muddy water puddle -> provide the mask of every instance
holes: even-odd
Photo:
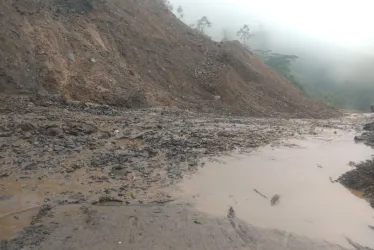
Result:
[[[362,194],[348,190],[335,181],[341,174],[351,169],[350,162],[359,162],[368,158],[374,153],[371,148],[353,142],[354,133],[340,131],[336,134],[332,131],[298,140],[288,140],[275,147],[267,146],[254,151],[247,155],[234,155],[220,158],[215,161],[210,161],[196,174],[182,182],[178,191],[181,200],[195,204],[198,210],[218,216],[226,216],[229,206],[233,206],[237,217],[257,226],[284,230],[312,238],[325,240],[345,246],[349,246],[345,236],[368,247],[374,247],[374,232],[367,225],[374,225],[374,211],[366,201],[362,198]],[[279,201],[273,206],[270,201],[274,195],[279,195]]]

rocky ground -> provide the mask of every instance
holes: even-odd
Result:
[[[352,189],[357,190],[362,192],[364,196],[370,203],[374,209],[374,157],[373,159],[357,164],[355,169],[346,173],[340,177],[339,181],[345,186]],[[361,141],[369,146],[374,147],[374,122],[370,122],[372,123],[368,123],[363,127],[364,131],[360,136],[356,136],[355,139],[357,141]]]
[[[328,120],[299,120],[272,118],[265,119],[199,114],[183,110],[158,108],[138,110],[117,110],[108,106],[68,101],[57,98],[44,99],[25,97],[9,97],[1,99],[0,118],[0,226],[4,229],[11,228],[12,223],[20,221],[18,214],[35,208],[37,212],[22,226],[32,225],[32,229],[26,229],[23,234],[38,235],[42,237],[35,245],[39,244],[59,225],[53,223],[46,228],[43,223],[45,217],[54,217],[48,212],[61,207],[75,205],[87,207],[89,212],[92,205],[125,204],[133,206],[165,203],[173,199],[163,189],[176,183],[186,174],[193,173],[211,157],[237,150],[247,151],[265,144],[276,143],[280,138],[299,137],[309,134],[317,134],[326,129],[358,129],[367,119],[360,115],[351,115],[345,118]],[[1,233],[2,238],[8,239],[14,236],[12,230]]]

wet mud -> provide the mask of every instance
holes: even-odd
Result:
[[[95,214],[110,213],[118,207],[161,207],[160,204],[179,203],[185,209],[186,200],[179,201],[174,189],[199,170],[210,169],[210,165],[234,154],[240,158],[253,157],[260,146],[265,146],[273,151],[283,147],[300,152],[311,145],[308,140],[311,136],[328,144],[332,139],[331,134],[337,137],[349,134],[359,129],[372,118],[358,114],[353,114],[337,119],[326,120],[269,118],[265,119],[202,114],[173,109],[116,110],[108,106],[76,103],[30,102],[19,102],[16,110],[2,108],[0,113],[0,238],[8,249],[65,249],[59,247],[69,243],[72,249],[98,249],[97,235],[120,231],[121,213],[117,213],[117,222],[111,217],[111,225],[106,224],[103,219],[95,220]],[[274,220],[264,219],[264,225],[252,219],[249,223],[266,228],[262,230],[252,226],[244,233],[238,228],[234,229],[230,221],[223,222],[219,218],[226,217],[228,208],[232,206],[238,219],[243,219],[243,229],[247,222],[246,211],[232,201],[236,200],[241,204],[243,196],[234,193],[239,189],[233,189],[228,204],[218,205],[215,212],[207,211],[210,215],[195,211],[193,206],[187,214],[196,214],[191,223],[170,226],[169,230],[180,230],[176,234],[188,231],[185,244],[201,250],[205,244],[216,246],[224,234],[233,231],[233,237],[241,238],[234,246],[246,248],[256,243],[249,241],[249,237],[260,237],[256,249],[270,249],[273,236],[276,242],[285,241],[284,237],[277,238],[274,230],[268,228],[281,228],[280,235],[292,235],[284,232],[293,228],[278,227]],[[252,184],[245,194],[250,194],[249,198],[257,199],[251,211],[263,209],[260,204],[266,204],[265,212],[270,214],[268,210],[289,212],[301,204],[308,205],[308,200],[296,192],[291,196],[285,191],[305,188],[306,198],[318,195],[310,187],[306,177],[293,186],[284,180],[283,191],[279,181],[284,173],[292,173],[296,168],[279,167],[276,171],[270,167],[266,178],[248,178],[246,184],[241,184],[243,176],[233,179],[228,175],[222,179],[221,186],[212,197],[228,191],[235,184],[248,188]],[[301,158],[296,160],[309,168],[314,179],[317,175],[322,184],[318,192],[327,184],[337,186],[336,177],[353,167],[347,164],[352,161],[356,163],[366,158],[366,148],[360,153],[351,148],[341,153],[331,152],[337,159],[347,155],[342,172],[328,166],[329,162],[322,160],[311,164]],[[202,232],[212,230],[212,236],[206,240],[195,238],[193,227],[200,225]],[[160,214],[166,220],[188,220],[175,215],[167,215],[179,210],[173,207]],[[160,234],[158,227],[141,228],[148,233],[165,241]],[[75,228],[82,229],[82,242],[72,241],[74,234],[80,235]],[[104,224],[93,233],[87,224],[100,223]],[[331,193],[326,186],[327,195],[320,196],[327,201],[339,193]],[[322,238],[332,243],[327,246],[336,246],[333,234]],[[151,220],[156,212],[146,210],[144,220]],[[353,241],[365,245],[365,240],[350,234]],[[208,227],[204,227],[204,216],[210,216],[214,223],[207,222]],[[266,161],[284,161],[282,157],[273,159],[271,155]],[[337,196],[336,202],[343,207],[345,202]],[[47,247],[54,239],[57,243],[54,248]],[[133,227],[134,219],[123,220]],[[318,249],[311,243],[310,248],[305,245],[302,249]],[[107,242],[110,250],[118,246]],[[344,189],[339,190],[350,194],[352,198],[359,199]],[[80,247],[86,241],[91,248]],[[134,249],[141,245],[129,242]],[[301,231],[295,233],[303,236],[308,234]],[[322,153],[314,157],[325,159]],[[252,176],[261,175],[260,170]],[[212,171],[212,176],[221,172]],[[282,177],[293,179],[293,175]],[[80,209],[69,211],[75,206]],[[297,229],[296,224],[288,223]],[[130,239],[133,232],[128,232]],[[315,237],[318,242],[322,237]],[[306,141],[307,145],[298,142]],[[363,199],[362,204],[368,205]],[[228,246],[228,241],[222,246]]]
[[[214,217],[195,211],[192,207],[184,205],[161,205],[109,206],[97,206],[83,207],[76,205],[69,205],[60,207],[54,210],[55,219],[59,221],[57,225],[47,218],[43,226],[32,226],[17,238],[3,243],[3,249],[12,250],[38,245],[37,249],[43,250],[56,249],[80,249],[84,250],[115,249],[225,249],[251,249],[272,250],[276,249],[283,250],[297,250],[301,249],[310,250],[324,249],[331,250],[345,249],[338,245],[316,240],[311,240],[307,238],[281,231],[264,229],[250,225],[236,217]],[[38,243],[39,239],[43,244]]]

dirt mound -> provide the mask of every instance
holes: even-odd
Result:
[[[364,197],[369,201],[371,206],[374,208],[374,159],[363,162],[358,164],[356,169],[350,171],[344,174],[339,178],[339,182],[345,186],[351,189],[356,190],[363,192]]]
[[[321,117],[336,114],[335,110],[305,98],[292,84],[281,77],[250,52],[243,48],[238,42],[218,43],[212,41],[188,27],[180,21],[165,7],[156,0],[5,0],[0,2],[0,90],[6,94],[15,93],[59,94],[69,99],[135,108],[147,106],[169,106],[204,111],[210,111],[261,116],[271,116],[288,114],[301,117]]]
[[[370,204],[374,209],[374,158],[371,159],[364,162],[359,163],[356,168],[344,174],[339,178],[339,182],[348,188],[362,192],[364,197],[370,202]],[[363,129],[366,130],[362,134],[355,137],[355,141],[364,143],[369,146],[374,147],[374,122],[371,122],[364,125]]]

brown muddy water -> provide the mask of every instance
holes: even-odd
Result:
[[[362,144],[353,143],[354,132],[327,131],[318,135],[292,140],[285,141],[279,145],[263,147],[246,155],[236,154],[211,160],[197,173],[182,182],[177,192],[181,200],[194,204],[198,210],[217,216],[226,216],[229,206],[233,206],[237,217],[257,226],[283,230],[316,239],[320,239],[345,246],[349,246],[346,237],[369,247],[374,247],[374,232],[367,225],[374,225],[374,211],[366,201],[362,199],[362,194],[348,190],[335,181],[341,174],[351,169],[350,162],[359,162],[368,158],[373,154],[374,150]],[[274,195],[279,195],[279,201],[272,207],[271,200]]]

